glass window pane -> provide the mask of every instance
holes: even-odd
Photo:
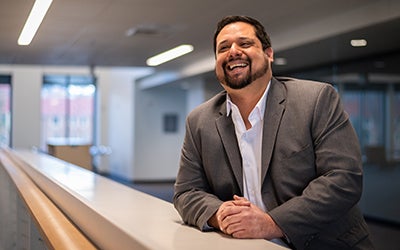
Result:
[[[88,85],[70,85],[68,88],[70,109],[69,110],[69,137],[78,138],[82,141],[88,142],[90,143],[92,141],[93,127],[94,98],[95,86],[92,84]]]
[[[384,128],[385,122],[384,124],[385,119],[384,114],[385,116],[384,103],[384,92],[380,91],[366,91],[364,95],[363,106],[363,118],[364,146],[370,145],[373,146],[384,146]]]
[[[10,103],[11,91],[11,87],[10,83],[0,83],[0,145],[12,146],[11,145],[10,137],[11,131],[11,114]]]
[[[344,108],[349,115],[350,119],[350,120],[356,131],[361,141],[362,130],[361,127],[361,117],[360,110],[361,96],[359,92],[353,91],[345,91],[342,96],[342,100],[344,107]]]
[[[78,76],[46,75],[43,79],[44,81],[42,89],[42,142],[41,149],[46,150],[48,141],[54,139],[72,139],[90,144],[92,143],[93,129],[95,86],[93,77]]]
[[[317,66],[308,70],[303,69],[296,72],[283,72],[279,74],[330,82],[338,85],[345,110],[349,113],[351,121],[358,135],[363,156],[364,181],[362,197],[360,201],[361,207],[366,217],[380,219],[391,222],[399,223],[400,209],[396,201],[400,183],[395,179],[399,177],[400,169],[400,77],[398,64],[400,57],[398,52],[384,54],[380,56],[376,56],[324,66]]]
[[[395,90],[395,94],[393,100],[392,114],[393,132],[393,153],[392,157],[394,161],[400,161],[400,87],[399,87]]]
[[[64,86],[56,84],[52,85],[51,84],[47,84],[42,87],[41,95],[42,117],[42,138],[43,136],[42,145],[42,149],[46,150],[47,141],[52,138],[59,138],[66,137],[66,90]]]

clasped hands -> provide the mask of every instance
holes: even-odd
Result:
[[[252,203],[245,198],[234,195],[233,200],[227,201],[222,204],[214,215],[210,219],[208,223],[215,228],[219,229],[226,234],[230,235],[235,238],[251,238],[268,239],[279,238],[283,236],[282,231],[268,214]]]

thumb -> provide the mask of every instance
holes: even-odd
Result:
[[[246,201],[248,200],[244,197],[236,195],[233,196],[234,200],[240,201],[238,200]]]
[[[244,197],[238,196],[239,195],[234,195],[234,204],[237,205],[246,206],[250,206],[251,203]]]

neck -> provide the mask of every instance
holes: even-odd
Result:
[[[256,105],[262,96],[266,89],[269,81],[269,79],[261,78],[242,89],[237,90],[231,89],[226,89],[232,101],[238,108],[245,124],[247,129],[248,129],[252,126],[248,120],[249,115]]]

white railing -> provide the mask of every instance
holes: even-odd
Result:
[[[265,240],[238,240],[216,232],[201,232],[195,228],[184,225],[172,204],[157,198],[141,192],[96,174],[88,170],[65,162],[45,154],[27,150],[15,150],[3,149],[0,153],[2,164],[9,173],[15,171],[17,176],[24,176],[31,181],[33,186],[48,198],[49,203],[37,208],[42,213],[32,215],[35,221],[37,216],[47,214],[47,207],[55,207],[59,209],[59,213],[66,216],[67,222],[71,221],[70,225],[75,225],[83,238],[87,237],[86,243],[93,246],[74,248],[78,249],[88,249],[95,247],[102,249],[185,249],[198,250],[209,249],[285,249],[280,246]],[[47,229],[47,224],[39,224],[39,231],[43,231],[46,245],[56,249],[75,249],[66,245],[74,240],[67,240],[53,243],[49,239],[54,231],[61,234],[68,232],[64,224],[52,225],[52,229]],[[19,193],[29,193],[29,190],[20,190],[21,187],[16,184]],[[32,206],[31,201],[23,198],[28,207]]]
[[[21,163],[16,161],[12,151],[4,149],[0,151],[0,208],[0,218],[2,229],[0,232],[0,249],[8,250],[9,249],[69,249],[97,249],[88,239],[56,206],[29,177],[21,168]]]

